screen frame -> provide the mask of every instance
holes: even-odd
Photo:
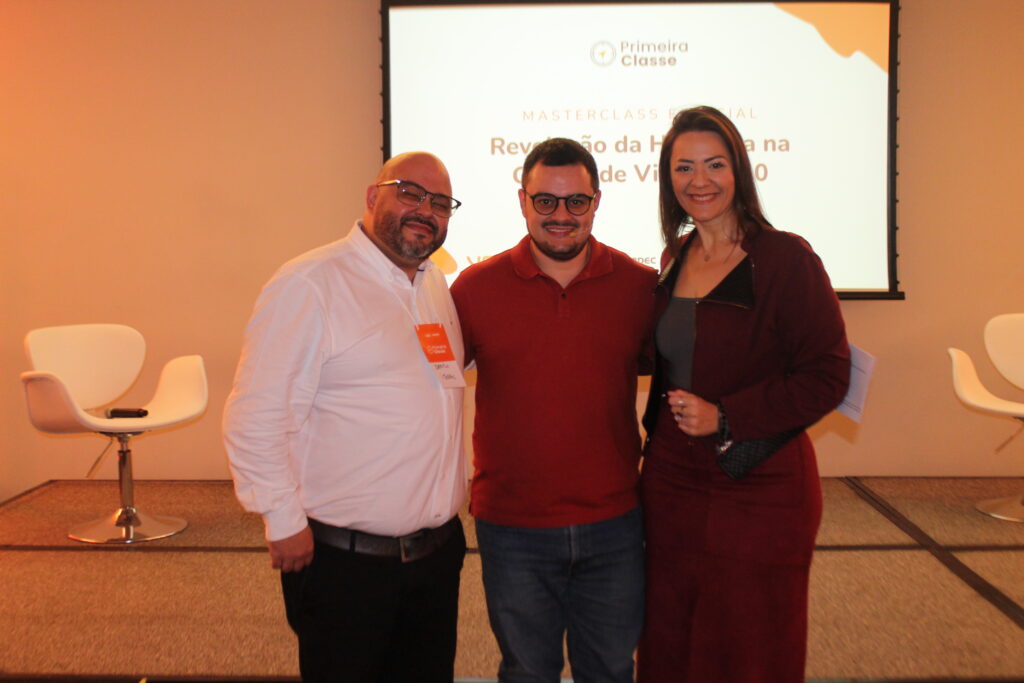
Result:
[[[887,259],[888,286],[887,290],[835,290],[838,298],[844,300],[905,300],[905,294],[900,288],[897,265],[899,256],[897,238],[899,228],[897,222],[897,149],[897,127],[898,65],[898,26],[899,0],[787,0],[787,2],[852,3],[884,4],[889,7],[887,158]],[[389,12],[391,8],[444,6],[561,5],[628,4],[628,0],[516,0],[505,2],[474,0],[381,0],[382,130],[382,163],[392,156]],[[644,0],[645,4],[729,4],[741,2],[755,4],[767,3],[772,5],[772,0]]]

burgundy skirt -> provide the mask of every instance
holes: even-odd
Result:
[[[665,405],[645,456],[640,486],[646,526],[647,577],[645,629],[638,648],[638,683],[698,682],[702,683],[803,682],[806,653],[808,576],[814,543],[821,516],[821,490],[812,443],[804,432],[739,481],[730,480],[714,463],[715,453],[711,439],[693,439],[679,430]]]

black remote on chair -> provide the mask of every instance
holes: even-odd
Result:
[[[106,411],[107,418],[133,418],[146,417],[148,413],[147,409],[137,408],[111,408]]]

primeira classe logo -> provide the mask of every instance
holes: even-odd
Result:
[[[602,40],[594,43],[590,49],[590,58],[593,64],[602,67],[620,66],[625,67],[673,67],[679,64],[681,59],[688,51],[687,41],[665,40],[655,41],[629,40],[613,41]]]

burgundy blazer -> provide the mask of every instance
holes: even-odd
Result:
[[[706,400],[723,405],[734,441],[769,438],[785,432],[805,429],[835,408],[847,392],[850,374],[850,354],[838,301],[819,257],[800,236],[771,229],[743,239],[742,246],[748,256],[697,304],[691,392]],[[666,309],[684,256],[696,234],[696,230],[684,238],[679,257],[666,266],[657,289],[657,317]],[[657,360],[649,398],[643,421],[649,435],[653,432],[668,384],[663,368]],[[713,449],[716,435],[699,440]]]

